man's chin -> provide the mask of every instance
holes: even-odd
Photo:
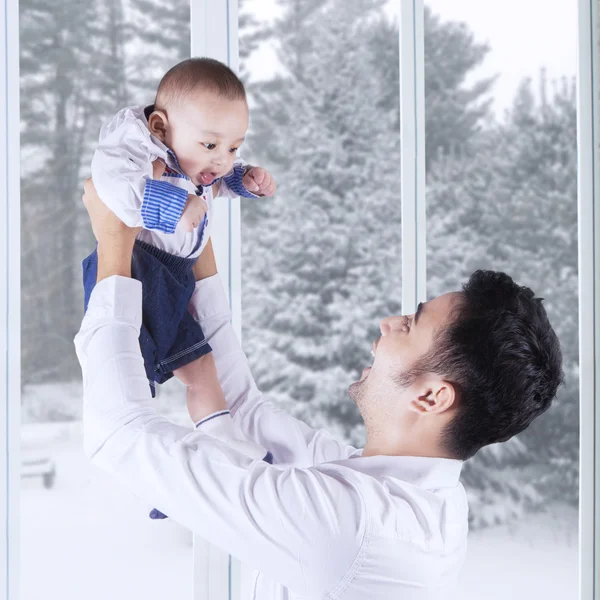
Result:
[[[351,384],[348,389],[348,393],[351,399],[356,403],[358,397],[360,396],[361,390],[363,386],[363,380],[359,380]]]

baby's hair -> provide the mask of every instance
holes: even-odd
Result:
[[[164,75],[158,87],[155,103],[156,110],[164,109],[175,104],[180,100],[200,88],[212,91],[229,100],[246,100],[246,92],[243,84],[234,72],[226,65],[214,59],[205,57],[197,57],[184,60],[173,67]]]

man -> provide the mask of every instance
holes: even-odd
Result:
[[[211,430],[181,428],[158,415],[152,406],[138,341],[141,318],[141,283],[131,278],[131,252],[137,231],[124,226],[99,200],[89,179],[83,196],[98,244],[98,280],[75,343],[84,378],[84,446],[91,460],[117,477],[126,487],[174,519],[259,571],[252,597],[257,600],[318,600],[437,599],[451,596],[467,551],[468,510],[465,492],[459,479],[462,463],[484,445],[507,440],[524,429],[550,405],[562,380],[560,347],[540,300],[502,273],[476,272],[462,291],[446,294],[420,305],[415,315],[389,317],[381,321],[381,336],[374,344],[374,362],[350,388],[350,395],[357,404],[366,424],[367,442],[362,451],[336,441],[324,430],[316,431],[265,401],[255,384],[230,322],[229,304],[218,276],[210,244],[196,264],[197,285],[189,307],[213,348],[216,366],[229,410],[211,413],[211,407],[189,406],[192,419],[214,424]],[[231,418],[247,437],[273,453],[273,464],[245,455],[218,430],[228,431]]]

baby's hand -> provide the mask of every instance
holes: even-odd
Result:
[[[268,171],[260,167],[251,167],[245,174],[242,180],[242,183],[247,190],[257,195],[264,196],[271,196],[275,193],[276,185],[274,180]]]
[[[185,232],[189,233],[199,226],[203,219],[208,209],[208,205],[204,199],[194,194],[189,194],[188,199],[181,217],[180,222]]]

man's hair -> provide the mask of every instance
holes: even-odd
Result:
[[[547,410],[564,380],[562,368],[562,355],[558,338],[550,324],[541,298],[535,298],[532,289],[517,285],[509,276],[501,272],[477,270],[463,286],[463,292],[450,317],[450,323],[437,332],[431,351],[410,370],[410,378],[425,372],[436,373],[452,383],[457,391],[457,413],[442,433],[441,440],[443,447],[453,456],[461,460],[470,459],[482,446],[507,440],[526,429],[535,418]]]
[[[209,90],[228,100],[246,100],[246,93],[243,83],[229,67],[215,59],[203,57],[197,57],[184,60],[173,67],[163,76],[158,88],[155,103],[155,109],[166,109],[200,88]]]

